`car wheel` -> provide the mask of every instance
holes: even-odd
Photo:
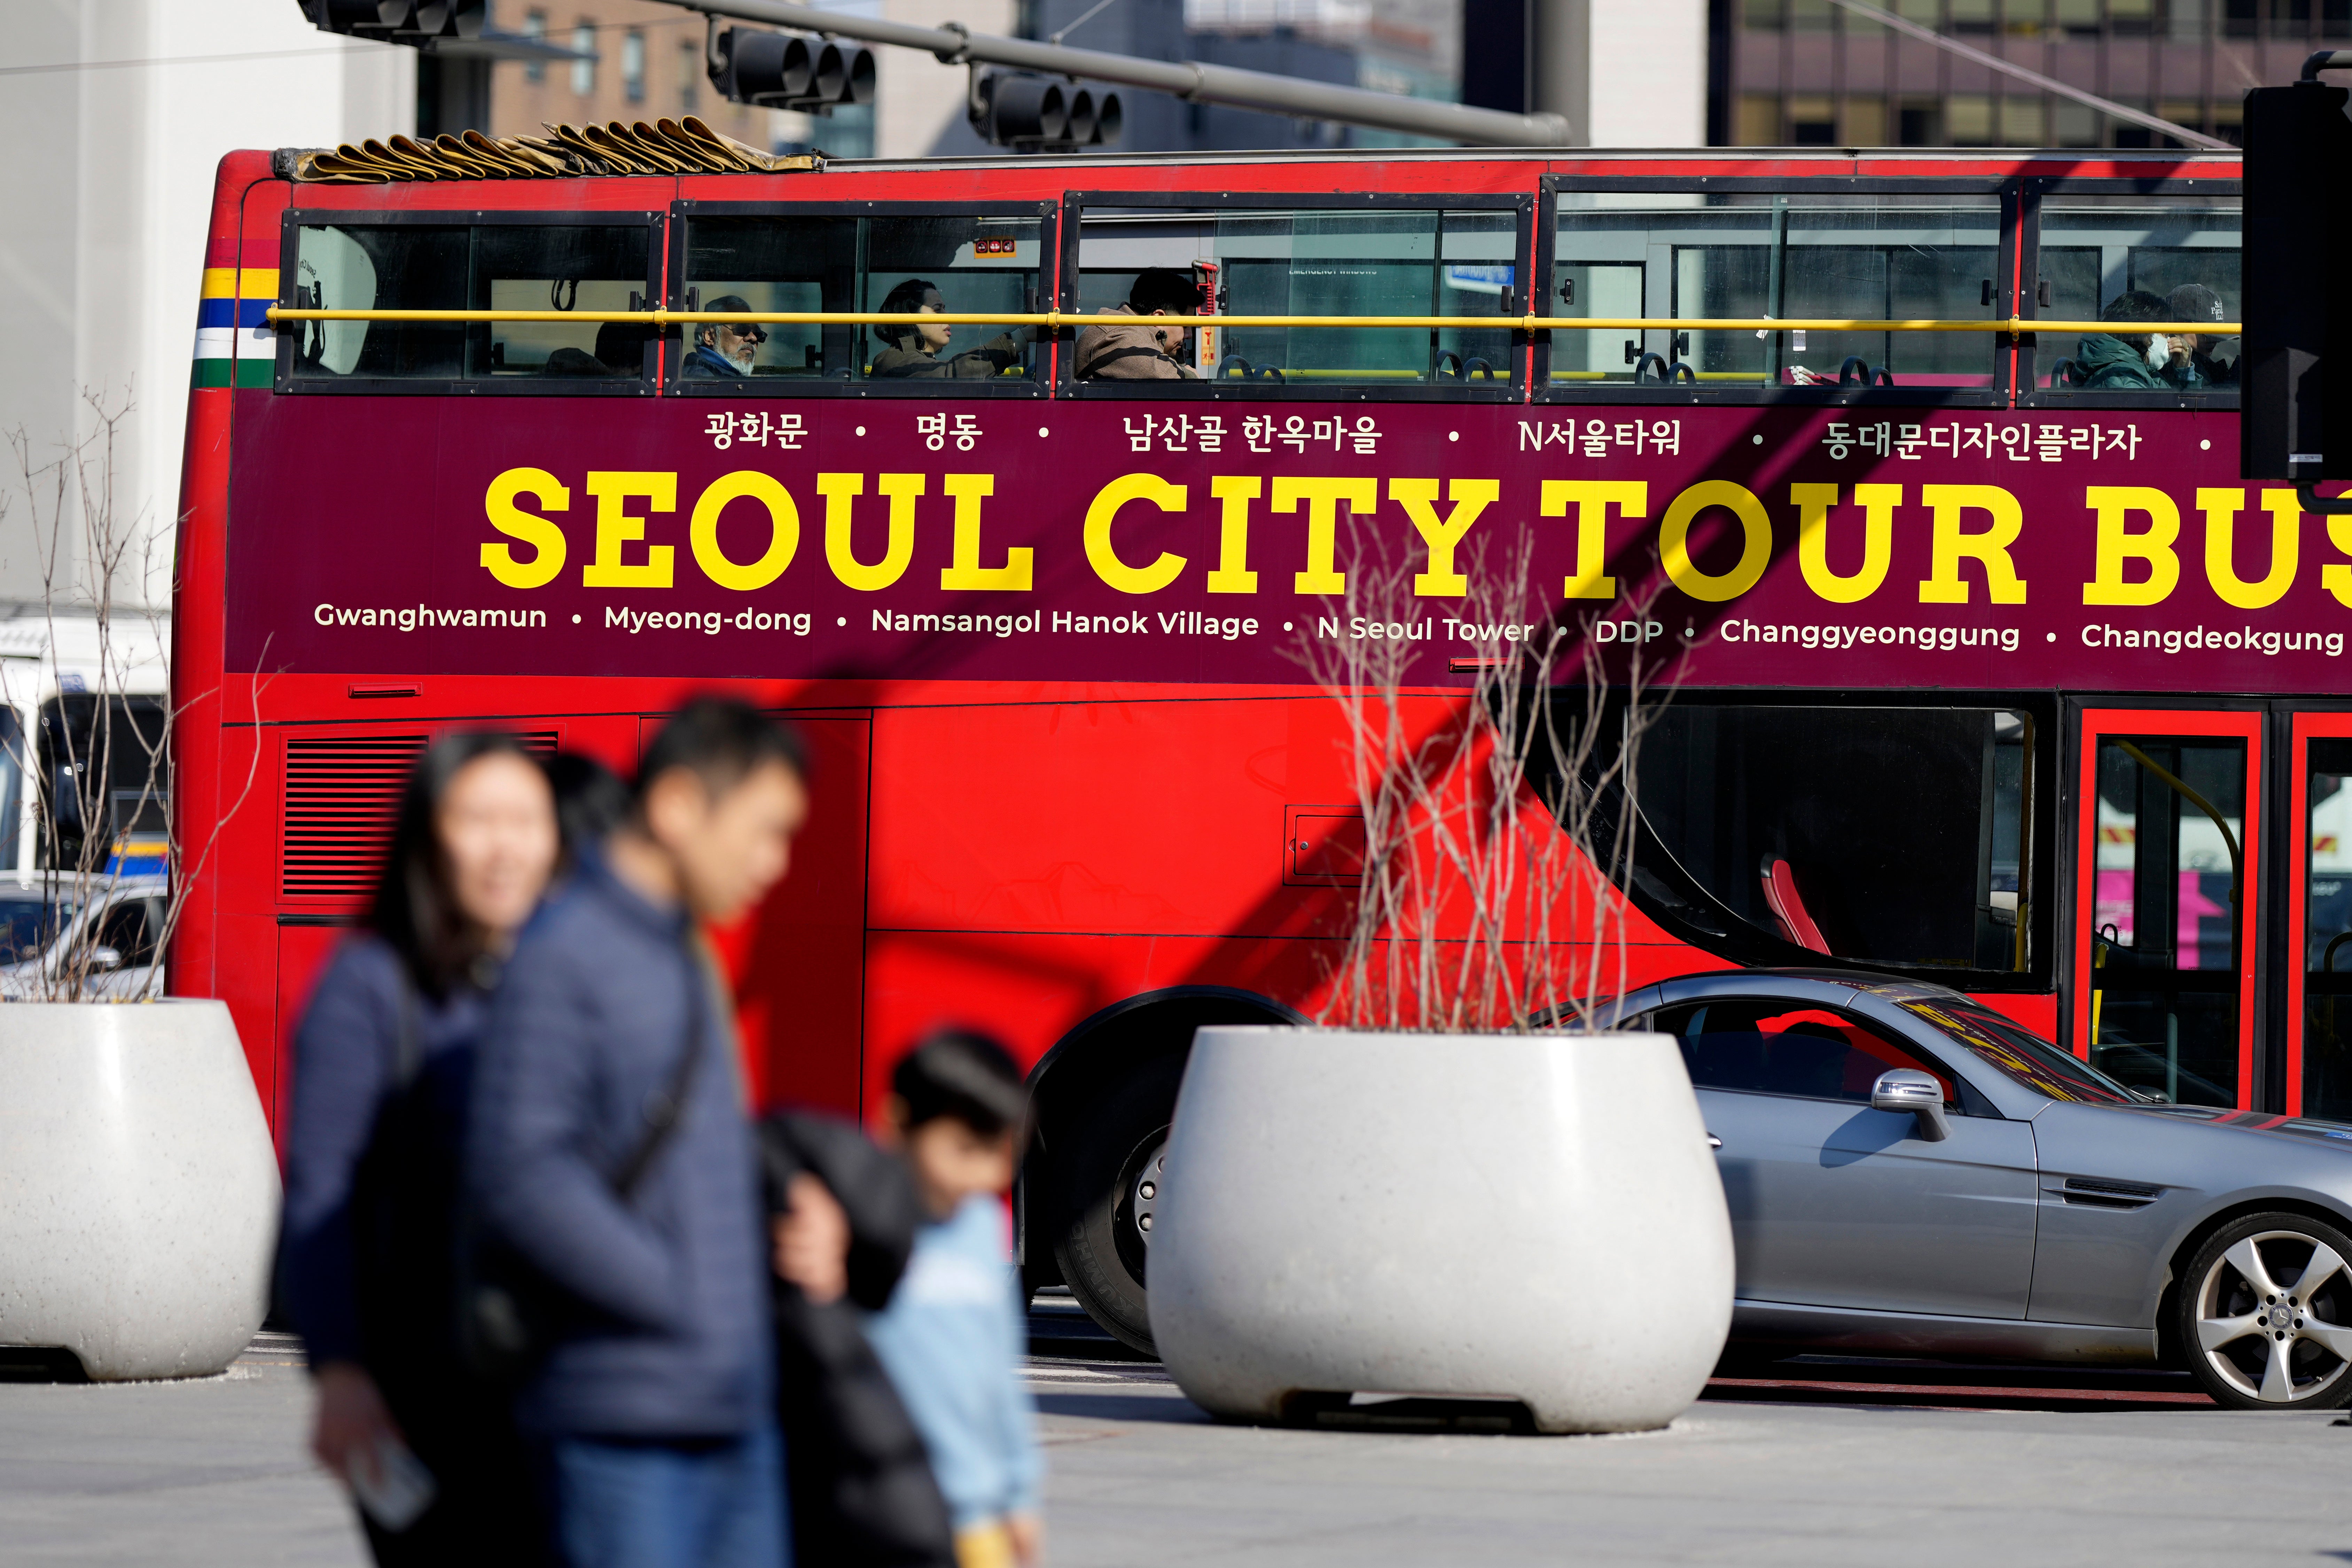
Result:
[[[1146,1268],[1152,1213],[1160,1193],[1165,1148],[1184,1060],[1170,1057],[1147,1067],[1089,1108],[1057,1165],[1065,1225],[1055,1255],[1073,1295],[1093,1320],[1129,1347],[1156,1354],[1150,1326],[1146,1290]]]
[[[2272,1212],[2247,1215],[2221,1228],[2196,1250],[2180,1281],[2175,1323],[2193,1375],[2216,1403],[2235,1409],[2335,1408],[2352,1401],[2352,1238],[2334,1226],[2295,1213]]]

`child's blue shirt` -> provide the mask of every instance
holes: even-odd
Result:
[[[924,1439],[936,1478],[958,1529],[1037,1508],[1041,1468],[1032,1400],[1018,1373],[1026,1348],[1026,1320],[1015,1272],[1006,1254],[1007,1221],[1000,1200],[979,1194],[966,1201],[949,1220],[927,1225],[919,1232],[910,1262],[885,1310],[867,1321],[868,1337]]]

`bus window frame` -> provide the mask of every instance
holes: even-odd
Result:
[[[668,216],[660,209],[526,211],[289,207],[281,216],[279,307],[299,310],[299,234],[304,226],[363,227],[404,226],[625,227],[641,219],[649,231],[645,300],[658,299],[666,253],[663,229]],[[656,384],[642,364],[635,379],[538,376],[496,378],[297,377],[292,371],[299,333],[278,331],[273,391],[297,395],[643,397],[655,395]],[[470,299],[470,248],[469,271],[464,284]]]
[[[1058,280],[1050,276],[1060,265],[1058,202],[1026,198],[990,202],[919,202],[886,200],[719,201],[682,198],[672,204],[665,270],[668,283],[665,305],[673,311],[685,310],[687,229],[694,217],[784,217],[803,219],[830,217],[1026,216],[1033,209],[1039,217],[1040,309],[1055,297]],[[662,395],[688,397],[1038,399],[1049,396],[1054,371],[1044,379],[927,377],[845,380],[778,376],[709,381],[681,379],[665,363]],[[1040,345],[1058,353],[1060,343],[1041,337]]]
[[[2061,743],[2061,705],[2050,690],[1969,690],[1937,689],[1825,689],[1693,687],[1675,689],[1670,700],[1677,706],[1738,706],[1771,709],[1892,708],[2020,711],[2029,714],[2037,727],[2032,760],[2035,784],[2029,805],[2032,850],[2026,900],[2030,961],[2026,970],[1982,970],[1833,958],[1762,931],[1716,900],[1723,931],[1699,927],[1654,897],[1634,878],[1623,889],[1635,907],[1678,942],[1738,966],[1847,970],[1931,983],[1972,994],[2049,994],[2057,991],[2063,962],[2057,917],[2063,865],[2060,768],[2072,761]],[[1643,817],[1636,815],[1634,866],[1672,860]],[[1621,723],[1625,692],[1611,691],[1602,721],[1613,729]]]
[[[2241,921],[2237,1110],[2251,1110],[2271,1097],[2285,1050],[2272,1051],[2268,1037],[2277,953],[2276,890],[2294,879],[2273,875],[2271,814],[2278,808],[2273,747],[2279,738],[2267,704],[2207,693],[2139,692],[2070,692],[2065,698],[2063,776],[2068,794],[2063,834],[2049,860],[2063,860],[2068,897],[2058,1045],[2085,1063],[2091,1061],[2090,1016],[2094,974],[2090,915],[2095,901],[2096,857],[2083,853],[2084,814],[2096,810],[2098,742],[2105,737],[2234,740],[2246,745],[2245,806],[2240,827],[2243,864]],[[2290,762],[2298,754],[2290,742],[2284,750]]]
[[[1668,195],[1694,193],[1845,195],[1991,195],[1998,197],[2000,231],[1995,281],[1997,300],[2016,300],[2019,178],[2010,174],[1962,178],[1713,176],[1601,176],[1546,174],[1541,178],[1540,222],[1536,223],[1538,315],[1551,313],[1561,194]],[[1829,406],[1866,405],[2003,408],[2010,405],[2011,387],[2005,336],[1987,331],[1992,379],[1984,388],[1892,387],[1723,387],[1600,384],[1591,391],[1550,383],[1551,331],[1536,332],[1533,403],[1601,406],[1627,404]]]
[[[2025,176],[2021,181],[2021,216],[2018,250],[2021,276],[2040,279],[2042,202],[2048,195],[2202,195],[2243,198],[2242,179],[2133,179],[2090,176]],[[2227,412],[2240,407],[2237,389],[2203,394],[2084,389],[2056,394],[2043,383],[2046,374],[2038,369],[2038,335],[2027,331],[2017,339],[2015,405],[2021,409],[2094,409]],[[2031,321],[2040,311],[2034,289],[2027,289],[2017,300],[2017,316]]]
[[[1367,211],[1488,211],[1515,213],[1514,266],[1528,263],[1538,199],[1532,191],[1474,194],[1344,191],[1325,192],[1072,189],[1065,193],[1057,308],[1067,316],[1078,313],[1079,252],[1085,207],[1190,209],[1213,216],[1222,210],[1340,211],[1360,203]],[[1076,326],[1069,326],[1061,338],[1070,350],[1057,369],[1055,397],[1294,403],[1299,402],[1523,403],[1528,384],[1528,333],[1513,331],[1510,376],[1502,382],[1441,387],[1419,382],[1401,386],[1338,386],[1202,378],[1202,383],[1115,380],[1078,381],[1075,374]],[[1518,312],[1498,317],[1498,326]]]

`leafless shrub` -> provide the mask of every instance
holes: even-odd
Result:
[[[0,667],[0,701],[36,716],[15,759],[37,805],[40,865],[20,871],[58,917],[47,934],[72,933],[38,957],[24,952],[0,980],[0,999],[54,1001],[137,1001],[162,994],[163,954],[181,917],[190,886],[257,774],[257,752],[235,804],[215,823],[194,867],[184,864],[169,805],[173,720],[169,677],[170,539],[140,526],[141,516],[117,494],[118,452],[133,404],[85,391],[89,421],[80,437],[55,443],[46,461],[24,428],[8,434],[16,482],[0,495],[0,531],[29,542],[39,570],[44,642],[57,665],[62,625],[86,623],[96,642],[82,691],[60,691],[55,722],[43,724],[42,691],[21,689],[29,679]],[[111,889],[134,837],[142,844],[159,844],[169,876],[159,918],[146,928],[152,965],[135,983],[115,975],[135,954],[107,960],[91,921],[75,922]],[[128,569],[143,589],[134,605],[119,597]],[[145,637],[125,635],[135,624]]]
[[[1345,585],[1302,630],[1294,656],[1342,713],[1341,749],[1363,826],[1361,873],[1320,1021],[1347,1027],[1508,1033],[1551,1026],[1609,1027],[1628,974],[1623,887],[1634,854],[1634,773],[1643,736],[1658,713],[1659,661],[1643,642],[1601,644],[1593,634],[1601,613],[1556,614],[1533,582],[1532,546],[1524,539],[1460,563],[1467,584],[1460,597],[1423,596],[1415,586],[1420,553],[1358,527]],[[1604,609],[1612,620],[1647,623],[1655,591]],[[1431,689],[1442,672],[1469,675],[1468,690]],[[1349,636],[1359,619],[1385,635]]]

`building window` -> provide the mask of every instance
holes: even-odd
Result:
[[[1789,99],[1788,109],[1791,145],[1834,145],[1836,139],[1833,101],[1826,97],[1798,96]]]
[[[544,42],[547,35],[547,17],[544,10],[533,9],[526,14],[522,21],[521,31],[523,37],[535,42]],[[524,75],[527,81],[536,84],[544,82],[546,76],[546,61],[542,58],[533,58],[525,64]]]
[[[693,39],[680,42],[677,53],[679,71],[679,98],[681,112],[693,113],[698,109],[702,73],[701,45]]]
[[[1780,103],[1777,96],[1749,93],[1739,98],[1737,139],[1738,144],[1750,146],[1773,146],[1780,144]]]
[[[622,75],[625,96],[630,103],[642,103],[646,96],[646,52],[645,34],[634,29],[625,35],[622,47]]]
[[[596,85],[596,60],[593,57],[596,45],[596,27],[593,22],[582,22],[572,30],[572,46],[584,58],[575,58],[572,68],[572,87],[574,93],[583,97],[593,94]]]

